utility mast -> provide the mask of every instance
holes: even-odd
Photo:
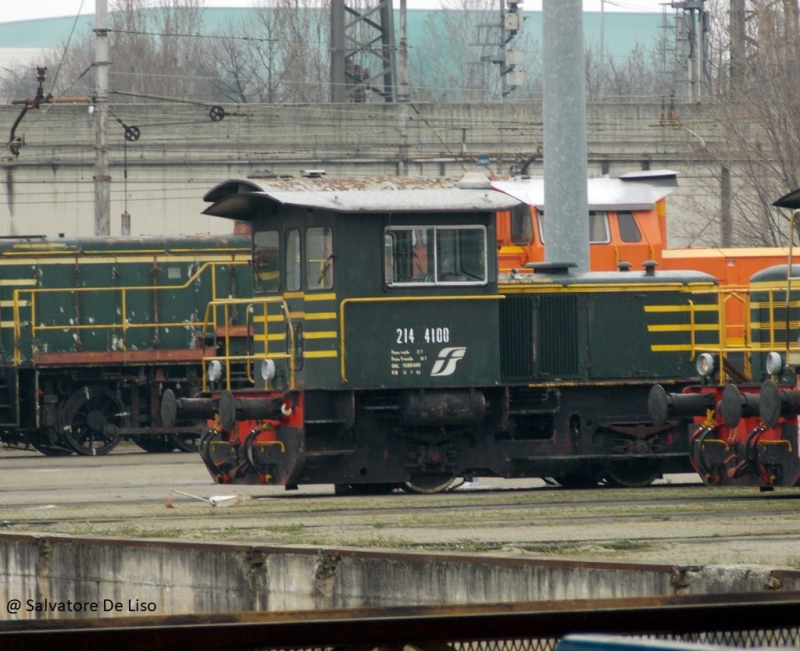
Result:
[[[544,236],[547,243],[545,261],[555,263],[576,262],[578,271],[589,271],[589,221],[587,179],[588,175],[584,46],[582,0],[543,0],[543,36],[544,77],[543,92],[544,154],[544,197],[546,209],[544,221]]]
[[[708,78],[708,55],[707,48],[709,25],[709,15],[705,8],[705,0],[672,0],[671,5],[676,11],[675,24],[675,32],[676,48],[679,69],[683,68],[686,74],[682,83],[680,78],[676,79],[675,94],[679,96],[683,95],[693,102],[699,102],[705,93],[704,85]]]
[[[95,236],[110,236],[110,178],[107,146],[108,124],[108,103],[109,99],[108,80],[109,55],[108,40],[108,9],[107,0],[96,0],[95,55],[96,79],[95,116],[95,136],[96,146],[94,182]]]
[[[331,0],[331,101],[335,103],[346,102],[369,102],[375,94],[387,102],[394,102],[396,98],[396,82],[395,43],[392,0],[380,0],[376,2],[351,0]]]
[[[523,9],[522,5],[524,0],[498,0],[499,8],[499,21],[494,21],[478,24],[479,41],[471,44],[481,48],[485,53],[488,49],[488,54],[481,55],[479,63],[483,66],[483,86],[488,92],[491,99],[491,85],[486,78],[486,64],[491,64],[499,66],[500,76],[500,94],[503,99],[524,83],[525,75],[522,66],[525,52],[520,48],[514,46],[514,39],[522,31],[524,23]]]
[[[501,67],[502,82],[502,93],[504,97],[524,83],[525,73],[522,67],[524,56],[524,52],[520,47],[509,46],[515,38],[522,30],[524,25],[523,0],[507,0],[507,10],[503,11],[503,31],[504,35],[502,48],[503,60]]]

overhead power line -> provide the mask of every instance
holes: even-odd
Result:
[[[153,36],[165,38],[175,37],[176,38],[195,38],[225,40],[235,40],[259,42],[278,42],[282,40],[288,41],[288,39],[282,39],[240,36],[234,36],[218,34],[203,34],[199,33],[191,34],[187,34],[167,32],[155,32],[135,30],[131,30],[109,29],[108,31],[112,33]]]

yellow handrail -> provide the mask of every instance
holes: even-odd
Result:
[[[233,299],[221,299],[210,302],[207,306],[202,323],[201,337],[205,342],[205,336],[209,329],[213,331],[215,336],[219,328],[223,329],[224,355],[203,355],[204,362],[219,361],[224,365],[226,389],[232,389],[232,368],[235,362],[244,362],[247,381],[254,384],[250,363],[268,356],[274,360],[286,359],[289,363],[289,379],[287,388],[292,391],[295,386],[295,335],[288,304],[283,297],[261,297],[263,298]],[[264,327],[261,338],[263,345],[263,356],[249,350],[243,355],[231,355],[230,307],[243,307],[247,315],[245,322],[248,343],[250,339],[250,316],[259,305],[263,309]],[[268,305],[279,305],[282,316],[281,323],[288,333],[289,341],[287,352],[277,353],[269,351],[269,326]],[[218,308],[222,308],[224,325],[219,323],[217,319]],[[204,368],[203,381],[203,391],[208,390],[207,376]],[[253,342],[260,338],[253,336]]]

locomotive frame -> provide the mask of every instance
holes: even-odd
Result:
[[[701,385],[686,388],[680,393],[668,392],[659,385],[652,388],[649,398],[649,411],[655,422],[682,428],[688,423],[690,427],[690,457],[694,468],[707,484],[756,486],[763,490],[800,485],[800,357],[800,308],[799,289],[800,267],[792,264],[793,247],[791,241],[788,250],[788,263],[765,269],[753,275],[743,296],[745,320],[739,345],[698,350],[698,369],[704,377]],[[775,202],[773,206],[791,209],[790,233],[800,215],[800,191],[796,190]],[[737,356],[742,370],[731,375],[725,371],[737,368],[730,362]]]
[[[29,444],[48,455],[80,454],[93,455],[108,453],[123,437],[133,438],[146,451],[193,450],[203,429],[186,421],[165,429],[160,422],[160,398],[165,386],[182,395],[193,395],[202,389],[202,319],[207,302],[223,296],[251,295],[249,236],[202,236],[166,238],[102,238],[49,240],[27,236],[0,240],[0,439],[9,444]]]
[[[655,381],[682,387],[700,381],[691,359],[697,337],[717,345],[718,311],[713,299],[716,280],[699,272],[656,273],[652,264],[643,272],[572,274],[568,265],[547,265],[532,273],[498,277],[494,227],[497,212],[513,208],[517,201],[487,187],[445,190],[333,191],[282,192],[244,181],[227,181],[207,193],[208,214],[252,222],[257,297],[240,305],[250,316],[245,349],[227,349],[224,332],[209,347],[206,391],[194,399],[165,395],[163,417],[166,426],[180,418],[207,418],[211,427],[200,443],[200,452],[215,482],[275,484],[334,483],[338,491],[384,492],[400,487],[417,492],[443,491],[460,476],[553,477],[567,485],[592,485],[601,479],[625,486],[646,485],[663,472],[689,471],[688,433],[654,425],[646,410],[647,391]],[[225,379],[236,372],[254,378],[253,389],[235,389]],[[625,323],[625,346],[615,355],[610,347]],[[452,257],[454,276],[446,276],[444,264]],[[209,310],[225,310],[230,302],[216,302]],[[701,305],[690,310],[691,297]]]

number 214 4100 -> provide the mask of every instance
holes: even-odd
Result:
[[[449,343],[450,339],[450,331],[449,327],[443,327],[429,328],[417,328],[415,333],[415,328],[396,328],[396,344],[409,344],[425,342],[426,343]]]

